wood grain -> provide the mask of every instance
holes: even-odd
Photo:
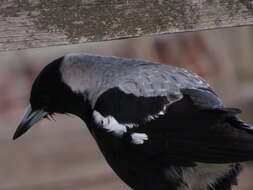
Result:
[[[201,30],[235,26],[250,25],[253,23],[253,4],[251,0],[151,0],[52,0],[0,0],[0,51],[12,50],[60,45],[73,44],[94,41],[100,41],[141,36],[155,34],[161,34]]]

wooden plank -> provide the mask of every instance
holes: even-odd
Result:
[[[59,45],[73,44],[94,41],[99,41],[125,38],[155,34],[160,34],[200,30],[234,26],[251,25],[253,22],[253,4],[251,0],[55,0],[51,1],[45,0],[0,0],[0,51],[11,50]]]

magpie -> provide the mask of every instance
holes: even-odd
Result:
[[[84,121],[109,165],[122,180],[130,187],[135,190],[231,190],[233,186],[237,184],[237,177],[241,170],[241,162],[253,160],[253,127],[244,122],[238,118],[239,109],[226,107],[207,83],[199,76],[182,68],[136,59],[127,59],[115,57],[100,56],[89,54],[68,54],[54,60],[43,69],[35,80],[32,87],[28,109],[14,135],[12,139],[17,139],[36,123],[44,118],[51,118],[55,113],[76,115]]]

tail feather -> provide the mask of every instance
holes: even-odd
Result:
[[[213,111],[221,113],[225,116],[233,116],[237,115],[241,113],[241,110],[237,108],[220,107],[218,108],[216,108],[212,110],[208,110],[211,111]]]
[[[235,127],[242,130],[246,131],[251,134],[253,135],[253,126],[250,125],[238,118],[239,117],[234,116],[234,117],[229,118],[228,122],[234,127]]]
[[[241,113],[241,110],[236,108],[229,108],[225,107],[223,108],[219,108],[212,111],[221,112],[227,122],[232,126],[241,130],[243,130],[253,135],[253,126],[248,124],[240,119],[235,115],[237,115]]]

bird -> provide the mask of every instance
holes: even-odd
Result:
[[[43,119],[49,119],[56,114],[71,114],[80,118],[86,125],[90,133],[94,138],[105,159],[112,169],[132,190],[230,190],[238,183],[238,176],[242,169],[242,163],[253,159],[253,127],[239,118],[240,109],[225,106],[222,101],[206,81],[196,74],[182,68],[139,59],[131,59],[80,53],[71,53],[57,58],[43,68],[33,83],[30,96],[30,103],[24,116],[14,134],[13,139],[17,139],[35,124]]]

